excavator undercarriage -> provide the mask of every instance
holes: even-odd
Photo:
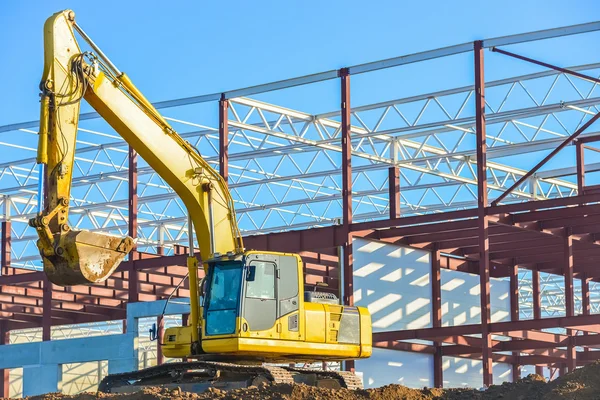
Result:
[[[199,393],[203,392],[212,387],[224,390],[236,389],[265,384],[290,384],[299,383],[333,389],[345,388],[352,389],[359,389],[363,387],[361,380],[353,372],[341,371],[328,371],[286,366],[264,365],[245,365],[208,361],[169,363],[132,372],[110,375],[101,380],[98,391],[108,393],[123,393],[137,391],[145,387],[152,387],[179,388],[184,391]]]

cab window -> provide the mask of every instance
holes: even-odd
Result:
[[[275,299],[276,267],[274,263],[270,262],[254,260],[250,264],[247,272],[246,297],[250,298],[267,299]]]

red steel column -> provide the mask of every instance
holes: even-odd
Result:
[[[432,299],[432,324],[433,328],[438,328],[442,326],[442,315],[441,292],[441,273],[440,264],[441,256],[437,244],[436,244],[431,254],[432,260],[431,258],[432,272],[431,277]],[[443,367],[442,346],[440,342],[435,342],[435,347],[436,351],[434,355],[434,387],[439,388],[443,388]]]
[[[586,276],[586,274],[582,274],[581,278],[582,296],[582,315],[590,315],[590,301],[589,284],[591,279]],[[588,331],[584,331],[583,333],[584,337],[588,335]],[[587,352],[589,351],[589,347],[584,347],[584,351]]]
[[[350,225],[352,222],[352,176],[351,159],[352,155],[351,138],[351,116],[350,93],[350,82],[349,69],[343,68],[338,72],[341,79],[341,134],[342,156],[342,203],[343,225],[345,237],[345,242],[343,248],[343,279],[344,283],[343,298],[344,304],[350,306],[354,306],[353,291],[353,258],[352,237],[350,231]],[[344,364],[345,370],[353,371],[355,365],[354,361],[346,361]]]
[[[9,388],[10,384],[9,373],[9,369],[0,369],[0,398],[9,398]],[[9,332],[7,328],[7,321],[0,321],[0,345],[7,345],[10,343]]]
[[[137,152],[131,147],[129,147],[128,160],[129,198],[128,211],[129,215],[128,224],[129,236],[136,240],[137,237],[137,217],[138,209],[137,180]],[[137,250],[135,245],[134,245],[133,251]]]
[[[584,195],[585,179],[585,175],[584,152],[584,143],[577,139],[576,144],[577,175],[578,195]]]
[[[539,270],[533,268],[532,273],[532,286],[533,308],[533,319],[541,319],[541,302],[540,279]],[[535,368],[535,373],[541,376],[544,376],[544,367],[536,365]]]
[[[573,279],[574,264],[573,261],[573,240],[571,234],[570,228],[565,229],[564,248],[563,254],[564,258],[564,265],[563,263],[564,273],[565,298],[566,316],[569,317],[574,316],[574,302]],[[567,366],[568,372],[574,371],[576,367],[576,348],[572,342],[572,337],[575,333],[575,331],[567,328],[567,334],[570,336],[567,349]]]
[[[475,75],[476,130],[477,164],[478,196],[478,223],[479,245],[479,261],[482,340],[483,385],[488,386],[493,384],[491,337],[489,332],[490,316],[490,289],[489,246],[488,229],[489,223],[486,211],[488,206],[486,164],[486,138],[484,60],[484,50],[482,41],[474,41]]]
[[[137,220],[138,208],[137,179],[137,152],[131,147],[129,147],[128,160],[129,164],[128,171],[129,184],[128,223],[129,234],[133,239],[137,239]],[[137,248],[135,245],[129,256],[128,285],[128,302],[136,302],[139,300],[138,287],[138,274],[135,269],[134,262],[137,258]]]
[[[42,309],[43,313],[42,318],[42,341],[51,341],[51,332],[52,320],[51,316],[52,310],[52,284],[46,276],[43,281],[43,298]]]
[[[226,182],[228,181],[228,112],[229,104],[227,100],[223,94],[219,102],[219,172]]]
[[[163,355],[161,343],[163,342],[164,328],[164,317],[162,316],[158,316],[157,319],[157,365],[160,365],[164,363],[164,357]]]
[[[8,275],[11,264],[11,221],[2,221],[2,227],[0,263],[0,275]]]
[[[394,166],[389,168],[389,205],[390,219],[400,218],[401,214],[400,199],[400,172],[398,167]]]
[[[511,317],[511,321],[518,321],[519,319],[518,278],[518,265],[514,264],[511,268],[510,273],[510,297]],[[517,361],[512,365],[512,369],[513,383],[520,379],[521,375],[521,368],[518,362],[520,352],[513,352],[513,355]]]
[[[352,154],[351,141],[351,117],[350,94],[350,78],[348,69],[342,68],[339,74],[341,78],[341,133],[342,155],[342,192],[343,224],[346,235],[346,242],[344,246],[344,303],[347,305],[353,305],[353,275],[352,248],[350,230],[350,225],[352,222],[352,179],[351,158]]]

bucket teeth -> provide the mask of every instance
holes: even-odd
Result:
[[[63,234],[55,241],[56,246],[54,255],[43,255],[44,270],[50,281],[56,285],[65,286],[98,283],[105,281],[115,270],[128,253],[133,249],[134,241],[129,237],[120,237],[94,232],[72,230]]]

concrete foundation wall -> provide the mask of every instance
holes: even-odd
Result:
[[[138,354],[139,342],[138,322],[141,318],[160,315],[165,305],[164,301],[145,303],[133,303],[128,305],[127,314],[127,324],[129,328],[128,333],[29,343],[18,343],[0,346],[0,369],[22,368],[22,391],[16,395],[29,396],[64,390],[63,385],[66,371],[67,378],[77,370],[88,375],[91,368],[101,372],[93,379],[89,378],[87,384],[97,384],[102,374],[132,371],[138,368],[139,358]],[[179,301],[168,305],[166,314],[182,314],[189,313],[189,304],[184,304]],[[71,382],[66,388],[69,392],[85,389],[86,382],[79,382],[75,385]],[[98,362],[108,365],[98,368]]]

